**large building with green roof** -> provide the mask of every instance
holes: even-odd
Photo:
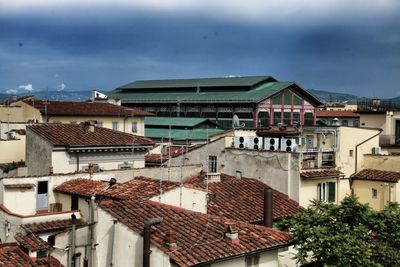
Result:
[[[187,79],[159,80],[140,80],[119,87],[109,93],[109,98],[120,99],[123,105],[136,107],[163,117],[198,117],[209,118],[225,128],[232,128],[232,119],[235,114],[239,117],[240,123],[248,127],[266,127],[280,123],[288,125],[300,124],[305,125],[315,125],[316,121],[315,113],[316,107],[322,104],[318,99],[293,82],[281,82],[270,76],[248,76],[246,77],[234,77]]]

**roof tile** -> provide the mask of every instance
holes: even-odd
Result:
[[[322,170],[318,170],[302,171],[300,174],[302,178],[310,179],[317,178],[333,178],[331,177],[337,178],[335,177],[343,176],[344,174],[338,170],[334,169],[324,169]]]
[[[82,116],[116,116],[121,117],[132,116],[153,116],[154,114],[141,110],[137,109],[120,106],[108,103],[94,102],[81,102],[59,101],[46,101],[30,98],[30,99],[21,100],[34,108],[38,109],[42,113],[46,113],[49,115],[59,115]]]
[[[208,190],[215,196],[208,202],[207,211],[209,214],[222,216],[233,219],[249,222],[259,222],[263,220],[263,207],[264,189],[269,187],[259,180],[248,178],[238,178],[221,173],[221,182],[208,183]],[[291,199],[285,194],[273,189],[273,218],[277,219],[291,216],[301,211],[302,209],[297,202]],[[189,185],[195,188],[206,189],[204,174],[200,174],[191,178],[185,182],[185,186]]]
[[[364,169],[357,173],[352,175],[351,178],[357,180],[366,180],[379,181],[392,182],[396,183],[399,181],[400,177],[400,172],[389,171],[385,171],[373,169]]]
[[[149,218],[156,217],[163,217],[163,221],[159,224],[153,227],[153,233],[151,237],[151,242],[161,250],[169,254],[170,258],[179,266],[190,266],[211,261],[235,256],[239,256],[256,251],[272,249],[287,245],[291,238],[290,234],[273,229],[238,221],[231,221],[239,232],[240,243],[236,244],[232,244],[231,240],[223,235],[226,230],[226,218],[198,213],[167,205],[154,202],[149,200],[142,202],[130,200],[128,201],[101,201],[100,206],[119,221],[134,231],[138,234],[142,234],[144,224]],[[176,234],[176,249],[166,245],[164,241],[167,234],[172,229]]]
[[[152,140],[144,137],[121,132],[101,127],[94,126],[94,132],[90,132],[84,124],[61,124],[56,123],[52,124],[29,125],[26,127],[38,135],[46,139],[54,145],[63,146],[128,146],[133,144],[136,145],[152,145],[154,144]]]

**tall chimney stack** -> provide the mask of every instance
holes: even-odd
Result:
[[[272,189],[270,188],[265,188],[264,191],[264,199],[263,212],[264,222],[264,226],[271,228],[272,228],[273,222],[273,200]]]

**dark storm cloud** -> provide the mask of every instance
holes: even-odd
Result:
[[[178,78],[191,77],[270,74],[280,79],[296,81],[305,88],[326,89],[370,96],[380,93],[384,97],[399,95],[400,43],[399,23],[395,15],[371,16],[370,20],[358,15],[354,19],[305,22],[295,17],[288,21],[251,23],[231,20],[209,18],[188,13],[135,12],[118,9],[106,11],[71,11],[36,13],[20,15],[0,15],[0,89],[14,89],[23,84],[31,83],[35,89],[54,88],[62,83],[66,84],[68,89],[87,89],[98,88],[107,90],[137,79]]]

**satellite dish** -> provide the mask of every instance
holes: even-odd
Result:
[[[240,121],[239,117],[235,114],[234,113],[233,118],[232,124],[233,128],[240,128],[245,126],[245,123],[240,124]]]

